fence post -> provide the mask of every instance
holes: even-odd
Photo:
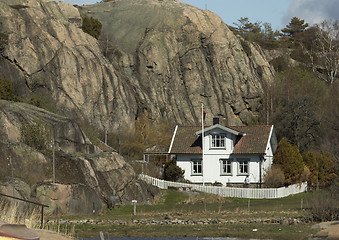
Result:
[[[40,229],[44,228],[43,227],[43,223],[44,219],[43,221],[44,214],[43,212],[44,210],[44,206],[41,206],[41,224]]]
[[[133,214],[135,217],[136,213],[136,206],[137,200],[132,200],[133,208]]]

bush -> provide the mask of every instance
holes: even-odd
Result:
[[[164,179],[170,181],[176,181],[183,178],[184,176],[184,170],[183,170],[179,167],[176,165],[176,161],[177,160],[173,159],[169,161],[165,164],[164,171]]]
[[[329,190],[320,194],[317,191],[309,200],[309,205],[311,214],[314,219],[320,221],[330,221],[339,220],[339,184],[337,181],[337,183],[331,186]]]
[[[32,123],[30,124],[23,124],[21,128],[21,132],[22,138],[24,143],[33,148],[37,150],[46,150],[51,138],[49,133],[46,129],[45,126],[41,123]]]
[[[271,169],[268,170],[264,177],[264,182],[266,187],[272,188],[276,188],[281,187],[284,185],[285,179],[283,171],[277,166],[273,165],[272,165]]]
[[[241,44],[244,50],[248,57],[250,57],[252,55],[251,48],[248,42],[244,40],[240,40],[241,42]]]
[[[86,33],[90,34],[92,36],[97,39],[99,38],[101,32],[102,26],[101,22],[99,20],[92,17],[82,16],[83,22],[82,26],[82,30]]]
[[[15,96],[15,92],[13,84],[11,81],[4,79],[0,79],[0,99],[11,101],[17,101],[17,97]]]
[[[8,34],[7,34],[0,32],[0,53],[3,51],[8,44]]]
[[[288,63],[287,61],[284,57],[280,56],[280,57],[275,58],[270,61],[270,64],[274,67],[275,71],[280,72],[287,70],[289,66],[288,67]]]

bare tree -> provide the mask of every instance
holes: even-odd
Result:
[[[339,67],[339,23],[336,19],[336,21],[325,21],[318,25],[318,29],[316,42],[319,53],[319,57],[320,63],[324,64],[325,70],[326,68],[327,76],[326,81],[331,84],[333,84],[338,73]]]
[[[115,48],[113,42],[111,35],[103,31],[99,38],[99,44],[101,51],[105,57],[109,58],[111,54],[113,54]]]

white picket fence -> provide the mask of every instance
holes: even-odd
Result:
[[[237,188],[220,186],[205,186],[197,184],[189,184],[176,182],[172,182],[159,179],[151,177],[146,175],[140,174],[138,177],[146,182],[162,189],[168,189],[168,187],[187,188],[203,192],[219,195],[223,197],[247,198],[254,199],[271,199],[280,198],[299,193],[307,191],[307,183],[297,184],[291,185],[287,187],[275,188]]]

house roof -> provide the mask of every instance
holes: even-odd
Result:
[[[267,145],[271,135],[272,126],[262,125],[257,126],[237,126],[227,127],[227,129],[230,129],[237,133],[243,133],[237,136],[237,141],[235,145],[232,154],[261,154],[266,152]],[[173,138],[173,142],[169,153],[186,154],[202,154],[201,130],[201,126],[178,126],[177,130]],[[205,128],[208,129],[209,127]]]
[[[207,132],[215,129],[218,128],[224,131],[229,132],[235,135],[241,135],[242,133],[237,131],[221,125],[220,124],[216,124],[214,125],[213,125],[204,129],[205,132]],[[202,130],[201,129],[195,134],[199,135],[202,134]]]

